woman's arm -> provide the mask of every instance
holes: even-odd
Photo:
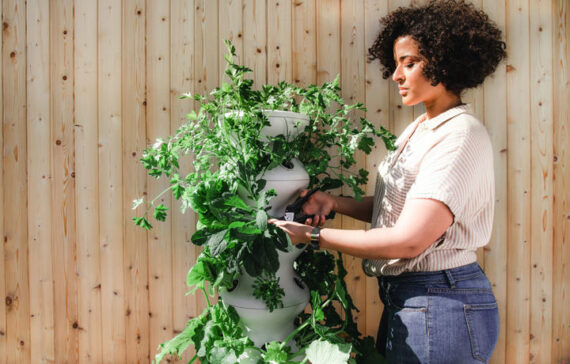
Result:
[[[412,258],[418,255],[439,238],[453,222],[453,215],[447,206],[442,202],[431,199],[411,199],[406,201],[402,212],[396,224],[390,228],[379,228],[368,230],[321,229],[320,236],[320,247],[327,249],[334,250],[357,257],[372,259]],[[284,221],[270,220],[289,234],[293,243],[309,243],[310,235],[313,227]]]

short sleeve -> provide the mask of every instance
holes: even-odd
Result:
[[[466,201],[471,198],[477,188],[478,182],[477,174],[485,173],[481,158],[478,158],[477,152],[480,147],[478,140],[481,138],[480,131],[469,128],[468,129],[452,130],[425,152],[424,156],[419,166],[416,178],[405,199],[418,198],[434,199],[443,202],[451,211],[454,217],[454,221],[461,220],[465,213]]]

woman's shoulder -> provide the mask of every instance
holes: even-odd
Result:
[[[458,114],[444,123],[438,128],[441,133],[451,135],[449,136],[478,137],[489,138],[487,129],[481,120],[470,110],[466,110],[466,111]]]

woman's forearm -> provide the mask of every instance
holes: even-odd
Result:
[[[409,258],[419,255],[418,246],[410,241],[402,238],[402,234],[397,232],[394,228],[380,228],[369,230],[349,230],[325,228],[320,231],[320,246],[325,249],[329,249],[360,258],[373,259]]]
[[[352,198],[340,196],[334,196],[334,211],[341,214],[360,220],[365,222],[370,223],[372,218],[373,204],[374,199],[373,196],[369,196],[363,197],[361,201],[357,201]]]

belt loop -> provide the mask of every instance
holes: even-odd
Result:
[[[444,270],[446,276],[451,288],[455,288],[455,282],[456,282],[452,275],[450,270]]]

